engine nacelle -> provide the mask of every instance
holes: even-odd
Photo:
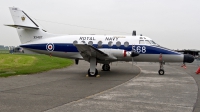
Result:
[[[123,50],[121,49],[98,49],[105,53],[111,56],[118,57],[116,58],[129,57],[134,57],[140,55],[136,52]]]

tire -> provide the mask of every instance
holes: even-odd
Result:
[[[158,71],[159,75],[164,75],[164,73],[165,73],[163,69],[161,69]]]
[[[108,64],[104,64],[102,67],[103,71],[110,71],[110,65]]]
[[[90,73],[90,69],[88,69],[88,76],[91,77],[96,77],[98,75],[98,71],[99,70],[95,69],[95,73],[93,74]]]

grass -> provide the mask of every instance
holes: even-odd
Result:
[[[62,58],[52,57],[44,55],[34,55],[16,54],[0,54],[0,77],[6,77],[10,76],[19,75],[30,74],[37,73],[50,70],[53,69],[63,68],[69,66],[73,64],[73,61],[68,59]]]

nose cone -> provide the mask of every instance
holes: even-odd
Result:
[[[192,63],[194,61],[194,57],[193,56],[188,54],[184,54],[184,58],[183,62],[190,63]]]

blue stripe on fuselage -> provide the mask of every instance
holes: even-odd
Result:
[[[134,45],[135,50],[137,51],[141,51],[138,53],[143,54],[161,54],[159,53],[165,54],[169,54],[180,55],[180,53],[176,52],[166,48],[159,46],[155,46],[151,45],[153,46],[143,45]],[[54,43],[54,51],[63,52],[78,52],[77,48],[72,44],[62,43]],[[37,50],[43,50],[47,51],[46,45],[48,44],[30,44],[28,45],[20,45],[20,47],[32,49]],[[129,45],[128,47],[124,47],[122,44],[120,47],[118,47],[115,45],[114,45],[111,47],[110,47],[107,45],[102,45],[101,49],[102,48],[115,49],[123,49],[127,51],[132,51],[133,47],[132,45]],[[96,44],[94,44],[93,47],[97,48],[98,45]],[[138,46],[140,46],[139,48],[138,50]],[[98,49],[100,49],[99,47]]]

